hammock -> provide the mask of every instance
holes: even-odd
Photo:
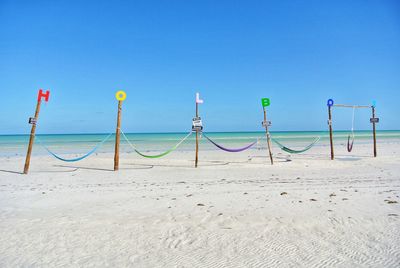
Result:
[[[354,125],[355,111],[355,107],[353,106],[352,123],[351,132],[351,136],[349,133],[348,137],[347,146],[347,151],[350,152],[352,151],[355,137],[354,132]],[[350,138],[352,139],[350,143]]]
[[[271,139],[280,147],[280,149],[288,153],[295,154],[303,153],[304,152],[312,148],[320,139],[320,137],[317,137],[312,143],[304,148],[305,149],[299,150],[294,150],[287,147],[280,143],[275,139]]]
[[[248,145],[244,147],[235,149],[232,149],[224,147],[218,144],[213,141],[203,133],[204,137],[214,145],[220,149],[229,152],[241,152],[246,150],[250,148],[256,144],[258,142],[256,141],[255,141]]]
[[[87,153],[80,157],[69,159],[63,158],[54,153],[47,147],[44,144],[38,137],[36,137],[40,145],[51,155],[57,159],[58,159],[65,162],[74,162],[82,160],[86,158],[92,154],[102,145],[107,141],[112,134],[109,134],[107,137],[100,142],[91,150]]]
[[[174,146],[166,151],[160,154],[154,155],[148,155],[141,152],[133,145],[122,131],[121,129],[121,132],[125,139],[135,152],[141,156],[147,158],[160,158],[166,155],[167,155],[178,148],[193,132],[191,131],[179,142]]]

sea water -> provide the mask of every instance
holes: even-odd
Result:
[[[38,155],[47,153],[41,145],[44,145],[54,152],[62,154],[81,154],[89,151],[108,136],[108,134],[39,134],[36,139],[33,154]],[[172,147],[185,137],[188,133],[125,133],[131,144],[143,152],[162,152]],[[236,148],[244,146],[252,142],[258,141],[254,148],[265,148],[265,132],[211,132],[206,135],[216,142],[226,147]],[[278,132],[271,132],[271,136],[275,139],[289,147],[303,146],[309,144],[317,137],[321,137],[321,140],[314,146],[320,146],[329,142],[329,131],[280,131]],[[0,156],[21,156],[25,155],[29,140],[29,135],[0,135]],[[378,130],[377,135],[378,143],[383,141],[400,140],[400,131],[388,130]],[[355,131],[355,143],[372,143],[372,131]],[[99,148],[98,152],[114,152],[115,136],[114,134]],[[178,150],[185,151],[194,150],[195,134],[192,134],[186,141],[182,143]],[[343,143],[347,141],[349,131],[334,131],[334,141]],[[219,150],[203,137],[200,141],[201,150]],[[133,150],[125,140],[123,135],[121,135],[121,152],[128,152]]]

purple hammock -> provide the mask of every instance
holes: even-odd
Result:
[[[220,149],[229,152],[241,152],[246,150],[250,148],[254,145],[255,145],[257,141],[255,141],[252,143],[246,146],[241,148],[233,149],[226,148],[218,144],[213,141],[203,133],[204,137],[214,145]]]

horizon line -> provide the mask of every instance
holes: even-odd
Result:
[[[34,134],[37,135],[102,135],[115,134],[115,132],[107,133],[109,132],[94,132],[92,133],[46,133]],[[187,131],[173,131],[169,132],[127,132],[124,134],[178,134],[187,133]],[[272,133],[275,132],[294,132],[292,133],[299,132],[329,132],[329,130],[276,130],[272,131],[268,131]],[[266,130],[262,130],[258,131],[210,131],[207,133],[264,133],[265,131]],[[0,136],[29,136],[30,134],[28,133],[26,134],[0,134]],[[381,130],[376,130],[377,132],[384,131],[400,131],[400,129],[385,129]],[[356,130],[353,132],[372,132],[372,130],[360,129],[362,130]],[[333,132],[350,132],[350,130],[333,130]]]

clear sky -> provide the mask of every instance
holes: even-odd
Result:
[[[33,116],[38,88],[51,89],[50,103],[42,106],[38,133],[86,133],[111,132],[115,130],[117,105],[114,95],[121,88],[129,94],[123,105],[123,129],[127,132],[163,132],[188,131],[194,112],[195,91],[200,92],[204,102],[199,109],[207,131],[243,131],[261,130],[262,112],[260,97],[270,97],[269,116],[273,123],[272,130],[327,130],[327,112],[326,99],[332,98],[338,103],[370,105],[374,98],[377,102],[377,114],[382,119],[377,129],[400,129],[400,1],[281,1],[203,1],[158,1],[34,1],[0,0],[0,89],[2,102],[0,106],[0,134],[29,133],[27,118]],[[352,109],[336,109],[334,113],[335,129],[350,129]],[[370,110],[356,111],[356,129],[369,129]]]

